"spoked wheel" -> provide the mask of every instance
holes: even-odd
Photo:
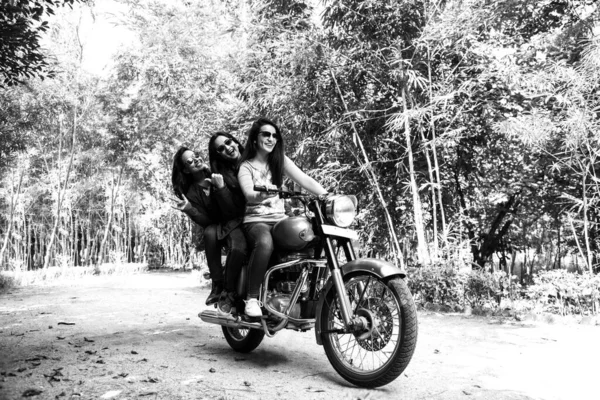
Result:
[[[240,328],[235,328],[222,326],[223,333],[228,343],[235,351],[243,353],[249,353],[258,347],[262,341],[265,335],[264,331],[254,329]]]
[[[360,387],[378,387],[389,383],[398,377],[408,365],[415,350],[417,337],[417,315],[413,299],[405,281],[399,277],[385,281],[375,276],[362,274],[344,280],[352,308],[351,313],[366,322],[366,328],[356,332],[346,332],[340,312],[337,297],[333,291],[330,292],[323,306],[320,317],[323,345],[327,356],[334,369],[346,380]]]

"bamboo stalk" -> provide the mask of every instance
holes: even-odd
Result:
[[[434,109],[432,104],[431,111],[431,116],[430,127],[432,135],[431,146],[433,157],[438,199],[442,228],[442,232],[446,233],[446,221],[442,198],[442,186],[439,172],[440,170],[437,154],[436,144],[436,129],[434,119]],[[432,77],[431,72],[431,60],[429,42],[427,42],[428,64],[429,92],[430,102],[433,98]],[[447,239],[445,234],[443,239]]]
[[[103,238],[100,245],[98,258],[97,261],[96,266],[98,266],[103,262],[104,258],[104,253],[108,237],[112,223],[114,215],[114,205],[116,194],[120,188],[121,180],[124,168],[124,165],[122,165],[119,172],[116,184],[113,177],[113,182],[111,188],[110,206],[108,218],[105,228]]]
[[[582,257],[586,263],[586,267],[587,265],[587,260],[584,253],[578,238],[577,237],[576,231],[574,226],[572,218],[569,215],[569,221],[574,237],[577,247]],[[576,264],[577,262],[577,258],[575,258]]]
[[[584,242],[586,247],[587,257],[585,257],[586,263],[590,273],[593,273],[593,268],[592,253],[590,248],[589,231],[588,211],[587,188],[586,180],[587,176],[587,166],[581,165],[582,169],[582,193],[583,207],[582,211],[583,215],[583,226]]]
[[[11,196],[8,221],[8,225],[6,231],[6,233],[2,247],[0,251],[0,266],[4,264],[4,258],[5,252],[8,246],[8,242],[11,234],[13,223],[14,210],[19,198],[22,183],[24,174],[24,169],[21,169],[19,180],[16,191],[16,196],[12,184],[11,185]]]
[[[60,173],[61,169],[60,154],[62,150],[62,119],[60,119],[59,124],[60,133],[59,156],[58,160],[59,166],[58,198],[57,199],[57,214],[46,251],[46,256],[44,260],[44,269],[48,268],[50,261],[53,245],[58,227],[62,205],[62,201],[68,184],[74,157],[74,152],[77,123],[77,114],[76,107],[73,111],[73,125],[72,130],[70,158],[66,173],[64,184],[61,187],[60,180]]]
[[[413,154],[411,148],[411,130],[408,115],[405,115],[404,122],[404,130],[408,156],[409,160],[409,172],[410,184],[413,200],[413,210],[415,229],[417,236],[417,254],[420,263],[427,264],[429,260],[424,232],[421,204],[418,191],[415,175]],[[406,93],[406,88],[402,87],[402,103],[405,114],[407,110]]]
[[[400,263],[400,267],[404,269],[404,263],[399,243],[393,226],[393,222],[380,188],[375,173],[372,168],[371,163],[366,152],[353,120],[349,119],[354,133],[353,137],[354,141],[358,146],[365,160],[364,170],[365,170],[368,178],[374,188],[375,189],[386,219],[391,244],[395,259]],[[331,75],[336,87],[337,92],[344,107],[345,112],[349,113],[347,104],[343,96],[335,75],[332,69],[330,68]]]

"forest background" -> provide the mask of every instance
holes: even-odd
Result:
[[[0,144],[0,262],[4,271],[98,266],[107,263],[140,263],[178,268],[202,265],[202,254],[195,251],[190,220],[174,209],[169,179],[173,154],[182,143],[205,153],[210,134],[227,130],[244,142],[250,124],[258,115],[273,118],[284,131],[288,156],[330,191],[358,195],[360,210],[355,227],[360,234],[361,254],[381,256],[409,269],[412,290],[423,303],[499,305],[502,299],[533,298],[561,312],[598,312],[600,292],[599,268],[600,66],[600,10],[596,1],[538,0],[457,1],[381,0],[221,0],[189,1],[113,0],[114,10],[108,12],[103,1],[7,0],[1,5]],[[111,21],[111,31],[124,36],[110,63],[100,71],[85,67],[102,48],[85,40],[89,19]]]

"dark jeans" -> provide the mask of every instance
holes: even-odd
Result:
[[[225,289],[229,292],[236,292],[237,280],[240,274],[242,266],[247,254],[247,248],[246,239],[242,229],[238,227],[230,232],[226,239],[229,250],[225,267]]]
[[[244,229],[248,242],[248,246],[251,251],[248,267],[247,298],[258,298],[261,284],[268,266],[269,261],[274,249],[273,239],[271,233],[274,223],[257,222],[244,224]]]
[[[209,272],[214,283],[218,282],[223,283],[224,279],[223,268],[221,264],[221,248],[226,245],[229,249],[225,266],[225,280],[224,285],[226,290],[231,292],[235,291],[237,279],[240,273],[247,251],[246,239],[241,228],[236,228],[230,232],[228,236],[222,240],[217,239],[217,225],[211,225],[204,229],[205,250]]]
[[[223,283],[223,269],[221,263],[221,244],[217,239],[217,225],[210,225],[204,229],[205,252],[209,271],[213,283]]]

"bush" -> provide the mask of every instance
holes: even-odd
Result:
[[[504,271],[489,272],[476,270],[467,273],[464,290],[466,302],[473,307],[487,307],[493,309],[500,307],[501,302],[504,297],[512,296],[512,292],[511,287],[513,286],[511,280]]]
[[[6,274],[0,271],[0,292],[3,292],[8,290],[14,287],[15,285],[15,281],[14,277]]]
[[[459,307],[463,305],[464,291],[463,279],[456,269],[451,267],[445,267],[438,265],[416,268],[410,270],[408,283],[417,303],[423,306],[427,303],[445,305],[454,308]]]
[[[565,270],[542,271],[533,277],[533,284],[525,288],[520,285],[516,276],[509,277],[504,271],[498,271],[493,273],[482,271],[459,271],[455,268],[434,265],[409,270],[408,283],[417,304],[423,307],[436,305],[456,310],[469,306],[491,310],[498,310],[501,306],[513,309],[518,308],[563,315],[573,314],[586,315],[600,313],[600,275],[570,273]]]
[[[541,272],[533,276],[533,285],[529,286],[527,290],[527,296],[536,303],[538,309],[549,312],[562,315],[576,314],[583,315],[595,314],[599,312],[600,286],[600,276],[587,273],[581,274],[571,273],[564,270],[552,270]]]

